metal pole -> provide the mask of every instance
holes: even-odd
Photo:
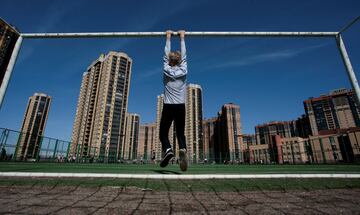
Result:
[[[348,76],[352,87],[355,94],[357,104],[360,105],[360,90],[358,82],[354,71],[348,55],[343,41],[340,33],[336,37],[337,44],[341,54],[346,70]]]
[[[5,74],[2,84],[0,88],[0,109],[1,109],[3,101],[6,91],[8,84],[8,83],[10,80],[13,69],[15,65],[18,54],[19,53],[23,38],[21,35],[17,40],[17,41],[14,48],[7,68]]]
[[[166,35],[166,32],[89,32],[85,33],[24,33],[20,35],[24,38],[83,38],[87,38],[116,37],[162,37]],[[279,37],[331,37],[336,36],[339,32],[186,32],[186,36],[222,36],[222,37],[226,36],[247,37],[270,37],[268,36],[274,37],[278,36]],[[172,33],[174,36],[178,35],[177,31]]]
[[[348,29],[355,23],[359,20],[360,20],[360,16],[357,17],[344,27],[338,32],[341,33],[342,33]]]
[[[56,139],[54,150],[53,152],[52,159],[54,159],[56,155],[57,151],[58,143],[58,139]],[[58,160],[58,162],[59,162],[59,161]]]
[[[68,162],[69,157],[69,153],[71,146],[71,142],[68,142],[68,146],[66,154],[66,159]],[[71,158],[72,160],[72,157]]]

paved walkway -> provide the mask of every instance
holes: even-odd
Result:
[[[35,185],[31,186],[0,186],[0,214],[97,214],[101,215],[108,214],[360,214],[360,189],[334,189],[311,191],[257,191],[235,192],[172,192],[145,190],[134,187],[90,187],[68,186],[44,186]]]

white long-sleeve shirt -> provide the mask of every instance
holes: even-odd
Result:
[[[181,39],[181,60],[179,64],[180,65],[172,66],[169,65],[169,54],[171,50],[171,43],[169,39],[167,39],[166,42],[164,60],[164,68],[163,70],[164,74],[163,78],[164,88],[164,104],[185,104],[186,88],[186,79],[187,73],[186,48],[184,39]]]

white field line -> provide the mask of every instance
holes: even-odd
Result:
[[[0,172],[0,177],[34,177],[67,178],[108,178],[131,179],[182,179],[186,180],[201,179],[245,179],[268,178],[326,178],[360,178],[360,174],[354,174],[350,173],[340,174],[336,173],[332,174],[186,174],[182,175],[164,174],[130,174],[92,173],[55,173],[33,172]]]

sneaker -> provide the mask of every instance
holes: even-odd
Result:
[[[171,159],[174,157],[174,153],[173,153],[172,149],[167,149],[164,155],[162,161],[161,159],[160,167],[166,167]]]
[[[182,171],[186,171],[187,169],[187,153],[186,149],[180,149],[179,152],[179,158],[180,168]]]

